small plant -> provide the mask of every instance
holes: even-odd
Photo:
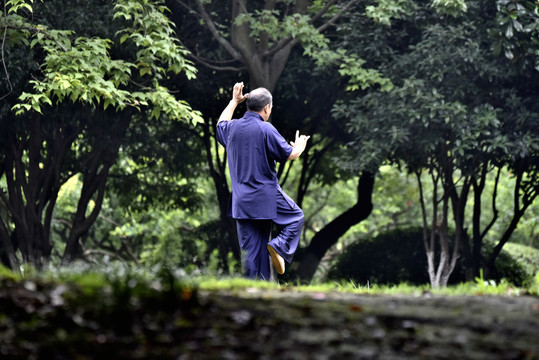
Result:
[[[515,289],[506,279],[502,279],[497,283],[493,280],[484,280],[483,269],[480,269],[480,276],[475,278],[475,287],[472,287],[471,291],[475,291],[475,295],[502,295],[511,294],[515,292],[519,293],[519,290]]]

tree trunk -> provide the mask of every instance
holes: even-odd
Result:
[[[352,207],[328,224],[313,237],[300,264],[297,275],[299,279],[302,283],[310,283],[321,260],[327,251],[338,242],[339,238],[345,234],[352,226],[357,224],[369,216],[373,208],[372,199],[372,195],[374,184],[374,174],[369,172],[363,172],[358,181],[358,196],[357,203]]]
[[[91,122],[91,129],[87,132],[93,136],[94,143],[91,150],[83,162],[82,177],[83,183],[79,200],[62,259],[62,263],[69,263],[81,255],[81,240],[98,217],[104,199],[106,182],[108,178],[109,170],[116,161],[120,146],[125,136],[126,131],[130,123],[131,115],[130,111],[125,111],[115,122],[111,127],[110,123],[111,119],[104,113],[97,113]],[[94,206],[89,215],[87,215],[88,206],[93,199]]]
[[[431,170],[431,177],[433,185],[432,206],[432,213],[430,219],[430,234],[429,231],[428,218],[420,171],[416,173],[418,183],[423,225],[423,239],[427,260],[429,278],[431,287],[436,288],[447,286],[449,278],[456,266],[461,239],[461,235],[457,230],[453,251],[450,250],[448,225],[449,203],[449,194],[454,188],[454,184],[451,176],[451,172],[445,173],[446,177],[443,188],[443,192],[440,200],[438,193],[438,186],[441,181],[440,175],[434,170]],[[436,236],[438,236],[438,242],[440,248],[438,266],[436,266]],[[441,200],[442,212],[440,220],[438,214],[438,207]],[[453,198],[453,209],[455,214],[455,202]],[[461,203],[457,202],[459,210]]]
[[[243,62],[247,68],[250,78],[250,88],[253,89],[260,87],[266,87],[271,93],[275,88],[276,84],[282,73],[290,55],[291,50],[297,43],[297,41],[290,41],[284,46],[277,51],[270,55],[267,54],[269,50],[269,35],[265,33],[261,34],[260,41],[256,44],[250,35],[251,31],[247,23],[239,26],[233,25],[231,29],[231,43]],[[232,19],[235,19],[238,15],[247,13],[247,0],[233,0],[232,15]],[[266,1],[264,9],[270,11],[275,9],[275,1]],[[295,11],[305,11],[304,0],[299,0],[299,5],[295,7]]]
[[[0,202],[4,204],[5,214],[0,225],[0,255],[3,263],[13,269],[18,267],[20,261],[30,263],[39,268],[50,259],[52,247],[50,240],[50,224],[53,210],[62,182],[60,174],[65,152],[69,149],[79,130],[76,126],[59,123],[52,126],[38,114],[33,114],[29,117],[15,121],[9,114],[2,123],[4,161],[2,163],[2,172],[6,177],[7,192],[0,192]],[[18,129],[14,125],[22,121],[29,122],[29,127]],[[17,252],[19,250],[21,259],[18,259]]]
[[[215,186],[220,212],[220,227],[219,238],[221,262],[224,270],[228,268],[228,255],[231,251],[235,260],[240,261],[240,250],[237,235],[236,221],[228,216],[228,207],[231,195],[228,185],[226,174],[226,154],[221,158],[218,151],[219,145],[213,130],[216,125],[213,121],[209,120],[204,125],[203,139],[205,146],[210,173]]]
[[[516,175],[515,188],[513,194],[513,215],[510,223],[500,240],[491,253],[486,264],[486,277],[491,272],[495,270],[495,262],[503,247],[509,240],[511,236],[516,229],[520,220],[529,206],[533,203],[539,192],[539,185],[537,180],[530,182],[524,181],[524,172],[516,170]],[[538,174],[534,173],[529,176],[535,176]]]

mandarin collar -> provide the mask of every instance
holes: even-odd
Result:
[[[255,112],[250,111],[246,111],[244,115],[244,118],[255,118],[259,119],[259,120],[264,122],[264,120],[261,115]]]

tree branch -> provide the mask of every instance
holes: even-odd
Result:
[[[196,61],[209,68],[214,70],[221,71],[227,71],[238,72],[243,71],[247,68],[244,66],[240,67],[228,66],[220,66],[211,64],[209,61],[198,56],[191,52],[191,56]],[[238,60],[234,59],[226,62],[236,61]]]
[[[323,15],[328,11],[328,9],[338,0],[330,0],[319,12],[312,17],[309,23],[312,25]]]
[[[487,226],[485,228],[481,234],[481,239],[483,239],[490,230],[498,218],[498,214],[499,212],[497,208],[496,203],[498,188],[501,171],[501,167],[499,167],[496,175],[493,192],[492,197],[492,207],[493,215],[491,220]]]
[[[423,228],[423,240],[425,249],[428,253],[429,248],[428,241],[428,236],[427,232],[428,226],[427,220],[426,207],[424,197],[423,187],[421,179],[421,174],[418,170],[415,173],[417,179],[419,191],[419,199],[421,208]]]
[[[290,36],[288,38],[282,39],[271,49],[267,51],[262,55],[265,57],[269,57],[273,55],[281,50],[286,47],[293,47],[300,42],[299,40]],[[318,27],[316,31],[322,32],[325,30],[341,17],[343,13],[351,7],[356,0],[350,0],[338,13],[325,23]],[[311,19],[310,24],[313,25],[315,21],[321,17],[329,8],[336,0],[332,0]]]
[[[214,37],[230,54],[233,58],[238,60],[241,59],[240,53],[235,49],[233,45],[224,38],[217,29],[209,14],[206,11],[203,5],[200,0],[197,0],[198,9],[198,13],[203,19],[206,23],[207,27]],[[179,3],[183,3],[179,0],[175,0]]]
[[[334,24],[342,15],[342,14],[350,8],[356,1],[357,0],[350,0],[338,13],[325,23],[316,29],[320,32],[322,32],[330,26]]]
[[[62,51],[67,52],[69,50],[46,31],[34,27],[28,26],[19,26],[15,27],[11,26],[10,29],[19,30],[26,30],[32,32],[40,33],[45,35],[55,43]]]
[[[260,41],[259,48],[260,50],[265,52],[267,50],[269,43],[270,35],[266,32],[265,31],[260,34]],[[275,9],[276,0],[266,0],[264,6],[264,10],[268,10],[271,11]]]
[[[13,87],[10,78],[6,63],[5,62],[5,53],[4,51],[7,33],[8,26],[7,23],[7,7],[6,0],[4,0],[4,12],[5,24],[1,47],[1,58],[3,67],[6,75],[6,79],[9,87],[9,92],[1,97],[0,96],[0,101],[1,101],[8,96],[13,92]]]

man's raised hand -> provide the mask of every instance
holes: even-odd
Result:
[[[297,158],[301,155],[305,149],[307,141],[310,139],[310,136],[304,135],[300,135],[299,130],[296,131],[295,141],[290,142],[293,148],[293,150],[289,157],[290,160],[293,160]]]
[[[295,141],[291,141],[291,145],[295,148],[296,147],[300,147],[303,149],[305,149],[307,141],[310,139],[310,136],[304,135],[300,135],[299,130],[296,131]]]
[[[232,100],[237,104],[239,104],[245,100],[248,96],[248,94],[243,95],[243,90],[244,86],[243,82],[239,82],[234,85],[233,92],[233,98]]]

